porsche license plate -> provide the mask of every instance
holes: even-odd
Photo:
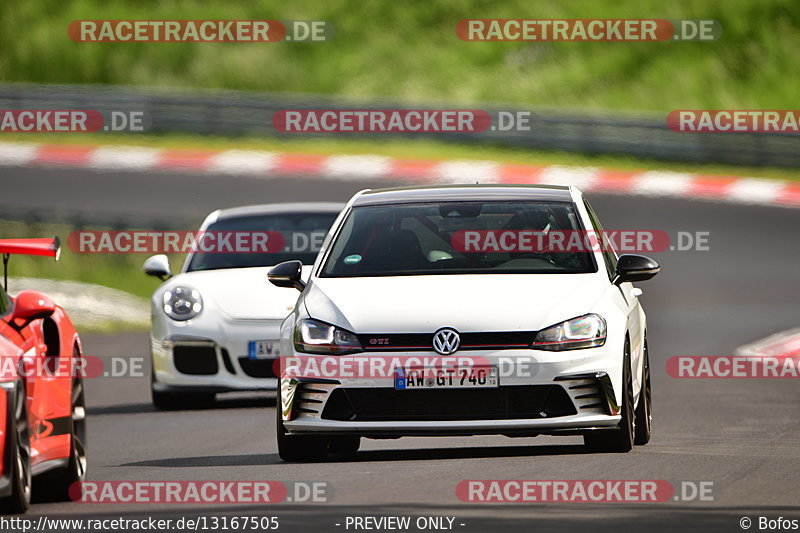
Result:
[[[278,357],[279,345],[279,341],[267,340],[256,340],[248,342],[248,358],[257,360],[264,359],[272,359]]]

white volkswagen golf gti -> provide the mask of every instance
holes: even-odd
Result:
[[[632,282],[650,279],[660,270],[656,262],[642,255],[617,255],[605,239],[592,241],[583,237],[604,235],[597,219],[581,192],[573,187],[533,186],[460,185],[367,190],[353,196],[326,237],[307,282],[303,278],[301,261],[289,261],[273,267],[268,276],[273,285],[301,290],[300,298],[281,326],[281,372],[277,420],[277,440],[280,457],[289,461],[322,460],[331,452],[355,452],[362,438],[496,434],[511,436],[583,435],[586,446],[595,451],[626,452],[650,440],[651,401],[645,315]],[[564,239],[582,237],[581,246],[564,246]]]
[[[299,259],[307,274],[331,225],[343,206],[331,203],[251,205],[214,211],[202,222],[194,251],[187,256],[179,273],[173,276],[166,255],[151,256],[144,264],[145,273],[167,280],[154,291],[151,302],[152,401],[157,408],[166,409],[208,404],[218,392],[260,390],[275,390],[277,383],[275,369],[278,356],[279,326],[298,298],[294,294],[268,285],[263,282],[270,267],[288,259]],[[250,238],[266,237],[270,245],[259,248],[253,245]],[[209,237],[207,247],[201,239],[203,234]],[[224,247],[222,237],[228,237],[229,247]],[[236,236],[246,237],[237,246]]]

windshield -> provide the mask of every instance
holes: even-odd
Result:
[[[497,239],[556,231],[583,231],[572,202],[462,202],[405,204],[353,207],[344,223],[322,268],[321,277],[348,277],[406,275],[490,273],[582,273],[597,272],[591,251],[557,252],[536,250],[529,246],[499,246]]]
[[[192,254],[188,263],[187,272],[196,271],[235,268],[270,266],[289,260],[299,260],[306,265],[313,264],[326,234],[338,213],[305,212],[307,213],[286,213],[263,215],[255,215],[226,218],[209,225],[204,232],[208,237],[208,242],[216,245],[218,250],[227,250],[222,244],[224,237],[228,237],[234,251],[207,253],[200,249]],[[240,243],[247,243],[243,246],[236,247],[237,237]],[[269,244],[261,247],[255,246],[265,241]],[[201,240],[198,236],[198,247]]]

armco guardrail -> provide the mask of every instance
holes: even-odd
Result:
[[[478,133],[388,133],[370,134],[383,138],[388,136],[425,137],[458,142],[476,142],[539,150],[555,150],[588,154],[626,155],[670,161],[717,163],[753,166],[800,167],[800,135],[764,133],[679,133],[667,129],[665,115],[584,115],[531,109],[531,131],[486,131]],[[272,115],[279,110],[298,109],[409,109],[413,108],[446,109],[482,108],[491,114],[498,111],[521,111],[517,109],[457,104],[403,105],[386,101],[352,102],[320,96],[201,91],[159,91],[109,86],[0,84],[0,109],[91,109],[106,113],[113,111],[141,111],[150,119],[149,131],[209,134],[229,136],[285,136],[334,135],[340,137],[366,134],[342,133],[330,134],[280,133],[272,126]]]

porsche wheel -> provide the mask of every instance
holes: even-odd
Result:
[[[41,477],[41,495],[48,501],[65,501],[70,499],[69,490],[72,484],[85,481],[88,463],[86,445],[87,437],[85,391],[82,377],[78,375],[72,378],[71,386],[70,455],[65,468],[49,472],[37,477]],[[40,495],[40,491],[37,483],[37,499]]]

